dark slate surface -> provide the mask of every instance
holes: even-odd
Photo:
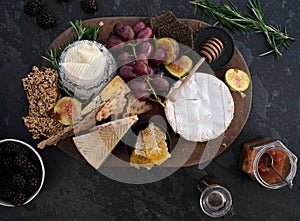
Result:
[[[44,187],[36,199],[26,206],[15,209],[0,207],[0,221],[15,220],[128,220],[213,220],[204,215],[199,207],[199,193],[196,189],[196,185],[200,178],[207,174],[213,174],[223,181],[232,193],[236,214],[231,220],[300,220],[300,179],[297,173],[293,189],[284,188],[276,191],[267,191],[254,182],[238,168],[238,161],[242,143],[263,136],[268,136],[282,141],[296,154],[300,156],[299,140],[300,128],[300,104],[299,93],[300,45],[299,41],[292,42],[290,50],[283,52],[284,56],[280,58],[274,56],[258,57],[260,53],[266,51],[267,47],[262,36],[251,32],[247,33],[237,32],[231,34],[236,45],[244,56],[252,74],[253,86],[253,104],[249,119],[244,129],[232,146],[203,170],[199,170],[197,166],[180,169],[168,178],[154,183],[141,185],[132,185],[116,182],[98,173],[85,163],[74,160],[56,148],[48,148],[40,152],[45,162],[47,174]],[[177,17],[201,19],[211,23],[215,22],[200,15],[200,10],[194,15],[194,7],[184,0],[172,0],[136,1],[130,0],[98,1],[99,11],[88,15],[79,8],[79,0],[71,0],[67,2],[47,1],[48,10],[54,13],[58,22],[57,27],[47,30],[40,29],[35,23],[35,19],[24,14],[22,9],[24,1],[1,1],[0,16],[0,46],[1,50],[0,65],[1,83],[0,96],[1,102],[0,117],[0,139],[9,137],[21,139],[35,145],[22,123],[21,117],[27,113],[27,103],[20,79],[27,74],[33,64],[39,64],[42,55],[50,43],[64,30],[69,27],[70,20],[109,16],[151,16],[162,10],[172,10]],[[266,20],[273,24],[278,23],[286,25],[289,34],[300,39],[300,0],[262,1],[262,6],[265,12]],[[245,1],[234,0],[241,10],[246,12]],[[214,1],[219,4],[224,1]]]

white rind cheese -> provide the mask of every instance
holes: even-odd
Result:
[[[89,98],[93,95],[99,93],[115,75],[116,67],[116,63],[113,57],[106,47],[101,44],[97,42],[85,40],[77,41],[67,46],[63,52],[61,56],[59,65],[60,67],[60,75],[63,85],[68,89],[74,93],[76,97],[80,98],[85,100]]]
[[[195,73],[184,88],[180,91],[180,96],[174,103],[167,99],[166,100],[165,113],[168,121],[175,133],[177,133],[187,140],[191,141],[200,142],[208,141],[216,138],[224,133],[232,121],[234,112],[234,103],[230,92],[227,86],[222,81],[215,77],[215,76],[203,73]],[[175,88],[178,88],[182,81],[177,81],[170,90],[171,93]]]

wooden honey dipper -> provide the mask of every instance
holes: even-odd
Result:
[[[211,63],[216,60],[219,55],[220,55],[224,48],[222,41],[217,38],[212,38],[207,41],[207,42],[203,44],[199,53],[203,56],[194,66],[193,68],[183,81],[179,87],[174,89],[171,93],[169,93],[167,97],[170,101],[174,102],[179,98],[180,94],[181,91],[191,78],[198,69],[203,63],[205,60],[209,63]]]

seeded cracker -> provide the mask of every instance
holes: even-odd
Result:
[[[63,126],[57,121],[50,116],[53,115],[53,109],[56,101],[60,96],[59,90],[57,84],[58,79],[58,75],[57,71],[49,68],[44,71],[40,70],[38,67],[34,66],[32,68],[32,72],[29,73],[27,77],[23,78],[22,81],[27,97],[29,105],[29,116],[22,118],[26,127],[32,135],[34,139],[38,139],[44,137],[49,137],[57,133],[63,129]]]
[[[33,65],[32,71],[29,75],[22,80],[24,88],[26,92],[29,105],[29,116],[37,116],[42,117],[48,116],[50,111],[54,108],[55,102],[60,96],[58,86],[57,88],[58,75],[57,71],[49,68],[44,71],[39,70],[39,68]]]

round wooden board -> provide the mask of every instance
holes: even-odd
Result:
[[[172,157],[165,162],[161,167],[185,167],[200,164],[211,160],[226,150],[234,141],[240,133],[244,126],[248,118],[251,109],[252,97],[252,83],[249,87],[246,92],[245,90],[246,97],[242,98],[238,92],[232,92],[235,106],[234,117],[230,125],[223,135],[221,145],[218,145],[216,153],[210,154],[209,152],[209,148],[215,149],[210,146],[208,147],[206,142],[201,142],[195,143],[181,139],[178,143],[179,135],[173,132],[169,125],[167,129],[171,138],[171,151]],[[118,22],[128,25],[131,25],[137,21],[142,20],[148,22],[150,18],[142,17],[102,17],[83,21],[85,25],[91,24],[96,25],[102,21],[104,25],[98,40],[105,41],[109,36],[112,31],[114,25]],[[129,155],[124,143],[120,141],[113,152],[113,156],[109,157],[104,164],[106,166],[129,166]],[[222,80],[227,69],[232,68],[237,68],[243,70],[250,76],[249,70],[243,57],[237,48],[235,48],[233,56],[231,60],[226,67],[215,72],[216,76]],[[83,158],[77,150],[71,138],[60,141],[57,146],[62,150],[72,157],[79,160],[84,160]],[[57,48],[64,45],[71,40],[75,33],[73,29],[69,28],[55,39],[50,46],[50,48]],[[139,120],[148,120],[154,115],[159,115],[165,118],[163,109],[159,104],[154,104],[154,109],[147,113],[139,116]],[[193,29],[194,34],[202,28],[208,26],[208,24],[198,20],[188,19],[179,19],[180,21],[189,25]],[[200,70],[204,72],[208,71],[204,66]],[[172,152],[173,146],[176,146],[176,151]],[[214,145],[213,141],[208,145]],[[204,153],[205,149],[205,157],[203,157]]]

